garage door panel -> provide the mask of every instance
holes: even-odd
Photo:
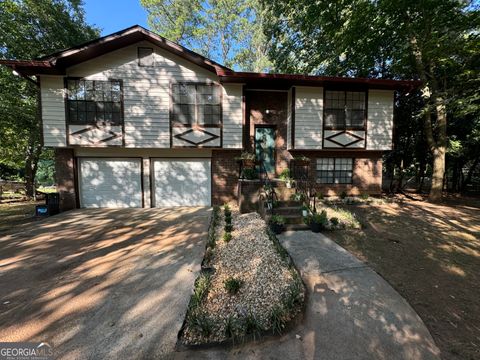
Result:
[[[142,207],[141,168],[141,161],[138,159],[80,159],[80,172],[79,176],[80,188],[81,206],[91,208],[113,208],[136,207]]]
[[[211,164],[209,159],[167,160],[160,159],[154,161],[154,183],[155,207],[181,206],[210,206],[211,200]]]

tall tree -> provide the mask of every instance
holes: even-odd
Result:
[[[194,50],[207,57],[231,67],[247,71],[262,71],[270,66],[267,55],[267,44],[258,12],[259,5],[257,0],[155,0],[139,0],[147,11],[150,27],[161,35],[169,39]]]
[[[83,7],[81,0],[3,0],[0,4],[0,57],[6,59],[33,59],[98,37],[99,31],[85,22]],[[34,190],[34,181],[42,148],[41,139],[40,116],[38,102],[39,90],[33,81],[28,81],[15,75],[5,67],[0,67],[0,163],[11,167],[16,166],[23,166],[27,185],[27,194],[31,196]]]
[[[473,1],[461,0],[406,0],[402,1],[390,0],[341,0],[334,2],[323,0],[313,2],[306,0],[291,0],[279,1],[261,0],[264,9],[263,14],[267,20],[265,30],[272,42],[271,55],[277,70],[333,75],[360,76],[391,78],[408,78],[414,76],[422,80],[422,94],[424,105],[422,109],[424,132],[433,160],[433,169],[430,199],[435,202],[441,198],[445,168],[445,156],[447,149],[447,105],[454,96],[452,86],[448,79],[463,74],[470,78],[475,75],[462,66],[469,63],[465,57],[479,55],[471,50],[478,46],[479,26],[479,12]]]

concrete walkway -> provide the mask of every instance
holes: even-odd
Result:
[[[323,235],[304,232],[288,232],[280,236],[280,240],[291,255],[300,271],[308,290],[308,302],[304,321],[301,325],[281,338],[246,345],[226,350],[216,349],[182,352],[177,354],[177,358],[216,359],[336,359],[341,360],[378,359],[393,360],[397,359],[414,360],[439,359],[439,351],[422,321],[405,300],[380,276],[345,250]]]

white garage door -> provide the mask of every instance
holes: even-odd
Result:
[[[142,207],[141,163],[141,159],[97,159],[81,158],[79,161],[79,181],[80,203],[81,207],[90,208],[113,208],[136,207]]]
[[[153,161],[154,197],[154,207],[185,206],[210,206],[211,200],[211,163],[209,159],[157,159]]]

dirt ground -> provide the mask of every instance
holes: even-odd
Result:
[[[25,202],[13,203],[6,203],[0,204],[0,234],[4,233],[20,225],[35,221],[35,204],[44,204],[45,201],[38,202],[30,201]]]
[[[425,322],[441,351],[443,359],[480,359],[480,199],[455,199],[451,198],[439,206],[422,201],[404,200],[398,203],[375,205],[344,205],[347,209],[355,213],[362,225],[360,230],[352,229],[327,233],[328,236],[366,262],[392,285],[413,307]]]

